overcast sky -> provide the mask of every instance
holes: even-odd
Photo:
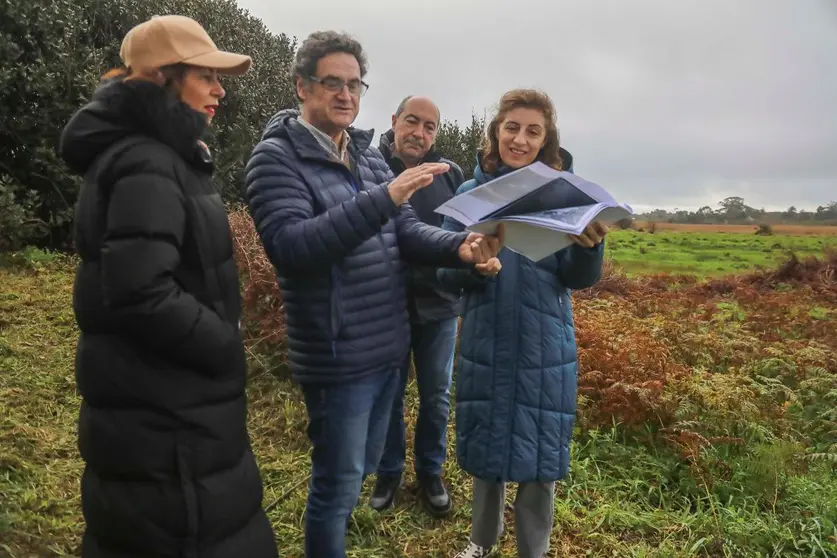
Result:
[[[374,0],[239,0],[239,5],[263,20],[269,29],[302,39],[314,30],[333,29],[350,32],[362,42],[370,60],[369,89],[355,125],[385,132],[397,103],[406,94],[428,94],[439,104],[443,118],[469,122],[471,111],[491,113],[502,92],[520,86],[544,88],[556,104],[563,146],[574,154],[576,173],[609,189],[619,199],[641,210],[656,207],[695,209],[733,195],[742,196],[749,205],[770,209],[811,208],[837,198],[837,0],[416,0],[409,2]]]

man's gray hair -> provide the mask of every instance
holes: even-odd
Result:
[[[304,79],[315,76],[318,62],[323,58],[334,53],[345,53],[354,56],[360,67],[361,78],[365,76],[368,70],[368,61],[361,45],[358,41],[348,34],[335,31],[317,31],[309,35],[303,42],[297,52],[291,74],[292,79],[296,84],[296,78],[300,77]]]
[[[396,119],[402,114],[406,107],[406,105],[410,100],[416,96],[411,94],[404,97],[398,106],[394,115]],[[437,105],[437,111],[439,123],[438,121],[437,124],[441,124],[441,115]]]
[[[397,108],[395,113],[395,117],[398,118],[403,112],[406,106],[407,102],[415,96],[416,95],[408,95],[401,101]]]

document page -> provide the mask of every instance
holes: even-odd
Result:
[[[517,170],[454,197],[438,207],[435,211],[440,214],[452,217],[467,226],[480,221],[548,183],[551,179],[545,177],[530,165]]]

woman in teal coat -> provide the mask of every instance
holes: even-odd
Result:
[[[515,517],[519,557],[539,558],[547,553],[553,520],[554,483],[568,475],[570,455],[569,447],[575,418],[577,394],[577,356],[570,290],[588,288],[600,279],[606,226],[594,222],[572,245],[536,263],[504,247],[498,256],[502,267],[497,276],[485,276],[471,270],[439,269],[439,279],[452,288],[462,290],[464,296],[459,363],[456,381],[456,449],[459,466],[474,477],[471,543],[456,558],[481,558],[490,555],[503,529],[505,483],[519,482],[515,503]],[[498,114],[490,123],[473,179],[460,186],[457,195],[518,168],[540,161],[558,170],[572,171],[572,156],[560,147],[554,107],[547,94],[532,90],[512,90],[501,98]],[[456,232],[465,229],[461,223],[447,217],[442,227]]]

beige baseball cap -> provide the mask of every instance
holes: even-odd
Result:
[[[253,63],[249,56],[219,50],[202,26],[196,21],[188,17],[176,15],[157,16],[134,27],[126,35],[121,45],[120,56],[125,66],[134,69],[150,69],[178,63],[188,64],[216,69],[223,74],[234,75],[244,74]]]

